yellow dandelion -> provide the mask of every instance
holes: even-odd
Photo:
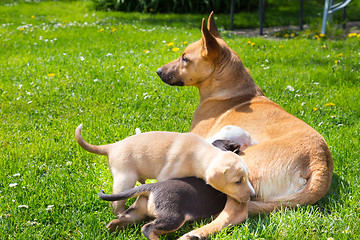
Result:
[[[285,38],[289,38],[290,36],[287,32],[284,36]]]
[[[317,111],[318,108],[317,107],[313,107],[313,111]]]
[[[24,31],[26,29],[22,27],[18,29],[21,31]]]
[[[348,36],[349,37],[351,38],[357,36],[357,33],[349,33]]]
[[[251,43],[251,41],[246,41],[248,42],[246,43],[250,45]]]
[[[312,30],[309,29],[305,30],[305,32],[306,34],[310,34],[312,32],[310,31]]]
[[[341,61],[338,60],[335,60],[334,63],[337,64]]]
[[[295,34],[293,33],[290,34],[292,35],[290,36],[295,37]]]
[[[104,30],[104,28],[102,28],[97,31],[99,32],[103,32]]]
[[[171,50],[174,52],[178,52],[180,49],[176,47],[175,47]]]
[[[335,104],[331,102],[330,103],[326,103],[325,106],[335,106]]]
[[[33,15],[32,14],[31,19],[35,19],[35,16]]]
[[[184,41],[183,44],[186,45],[189,43],[186,41]]]
[[[155,10],[152,8],[150,8],[149,11],[152,12]]]
[[[339,57],[343,55],[343,53],[339,53],[338,56]]]
[[[281,45],[278,47],[281,48],[285,46]]]
[[[321,40],[320,39],[319,35],[314,35],[314,36],[317,40]]]
[[[251,42],[251,46],[255,46],[255,45],[254,41],[252,44]]]
[[[118,29],[113,28],[112,27],[112,32],[114,32]]]
[[[174,45],[173,41],[172,43],[171,41],[169,44],[168,42],[168,47],[170,47]]]
[[[320,47],[323,49],[324,49],[328,46],[325,44]]]
[[[54,77],[56,75],[53,73],[48,74],[49,77]]]
[[[360,38],[360,33],[356,35],[358,36],[356,37]]]
[[[147,53],[151,52],[147,49],[146,48],[143,52],[147,54]]]
[[[319,36],[323,38],[325,37],[325,34],[320,34]]]

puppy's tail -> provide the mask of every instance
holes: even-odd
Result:
[[[145,186],[150,184],[145,184],[125,191],[118,194],[106,194],[105,195],[104,190],[101,190],[98,195],[100,199],[107,201],[113,201],[124,200],[142,195],[146,195],[147,197],[150,193],[150,190]]]
[[[88,143],[82,138],[81,133],[82,127],[83,127],[81,123],[76,129],[75,132],[75,138],[79,145],[87,151],[101,155],[107,155],[108,152],[107,149],[106,145],[102,145],[96,146],[98,145],[92,145]]]

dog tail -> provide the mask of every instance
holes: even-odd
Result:
[[[278,210],[289,207],[292,208],[296,208],[302,205],[313,204],[320,200],[328,191],[330,187],[332,177],[333,169],[333,163],[331,155],[326,143],[324,145],[312,153],[310,153],[310,163],[309,167],[310,175],[304,187],[298,191],[292,194],[278,197],[274,199],[267,201],[250,201],[248,207],[249,214],[268,213],[272,212],[274,210]]]
[[[102,145],[96,146],[98,145],[92,145],[88,143],[83,139],[81,135],[81,131],[83,126],[81,123],[76,129],[75,132],[75,136],[76,140],[80,146],[89,152],[94,153],[101,155],[107,155],[108,152],[107,149],[106,145]]]
[[[150,193],[150,191],[146,185],[150,185],[149,184],[145,184],[122,192],[118,194],[105,194],[104,191],[105,190],[101,190],[98,195],[100,199],[107,201],[113,201],[124,200],[142,195],[149,195]]]

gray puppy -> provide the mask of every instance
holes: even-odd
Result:
[[[111,232],[120,230],[128,224],[132,224],[137,221],[141,221],[147,218],[156,218],[153,221],[146,224],[142,227],[142,232],[147,239],[158,239],[160,235],[176,231],[187,221],[203,218],[220,213],[223,209],[225,205],[227,197],[226,195],[206,184],[204,180],[194,177],[188,177],[179,179],[172,179],[162,182],[141,185],[137,187],[127,190],[119,194],[107,195],[102,189],[99,193],[100,198],[107,201],[113,201],[124,200],[139,196],[133,205],[120,215],[118,219],[111,221],[107,226]]]

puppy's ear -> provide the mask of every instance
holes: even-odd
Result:
[[[220,54],[220,46],[215,37],[211,34],[206,26],[205,21],[205,19],[203,19],[202,22],[202,33],[201,46],[202,44],[201,55],[202,57],[206,57],[216,59]]]
[[[216,140],[211,144],[214,145],[216,147],[217,147],[223,151],[231,151],[237,154],[241,151],[240,150],[241,145],[236,142],[228,140],[220,139]]]
[[[224,188],[226,184],[225,173],[227,169],[226,168],[221,166],[213,167],[210,166],[206,171],[206,177],[205,175],[206,181],[206,183],[210,185],[216,189],[220,190]]]
[[[212,11],[209,16],[208,20],[207,27],[209,31],[213,36],[217,38],[221,38],[220,34],[216,26],[214,19],[214,12]]]

